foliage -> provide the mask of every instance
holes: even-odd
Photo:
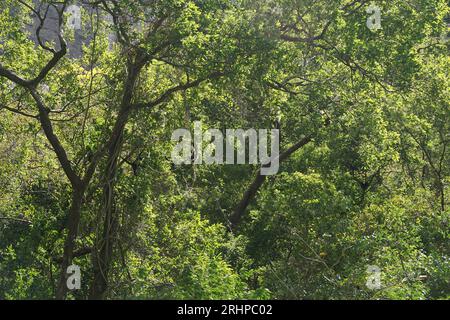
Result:
[[[0,13],[0,299],[99,298],[122,299],[450,299],[449,157],[450,93],[448,43],[441,41],[449,11],[446,0],[374,1],[382,10],[382,30],[372,31],[366,26],[366,2],[342,0],[233,0],[117,0],[108,5],[103,2],[84,1],[81,30],[69,30],[64,13],[59,17],[62,30],[45,41],[31,31],[33,0],[1,0]],[[237,226],[229,223],[234,211],[258,173],[255,165],[176,166],[171,162],[172,132],[179,128],[193,129],[193,123],[200,120],[205,128],[280,129],[282,152],[308,136],[309,141],[282,161],[279,174],[266,178],[249,201]],[[82,290],[60,292],[61,273],[67,263],[75,263],[82,269]],[[373,291],[366,286],[369,264],[381,269],[381,287]],[[33,20],[49,6],[58,20],[57,10],[75,2],[45,0]],[[71,50],[83,39],[82,56],[76,58]],[[70,52],[57,56],[64,45],[61,39],[66,38]]]

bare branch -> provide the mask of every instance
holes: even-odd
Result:
[[[74,188],[77,189],[81,187],[81,180],[73,169],[71,163],[68,158],[67,154],[59,139],[55,134],[53,128],[52,123],[49,117],[49,110],[45,106],[40,95],[39,95],[35,89],[30,89],[30,92],[38,107],[39,111],[39,119],[42,127],[47,138],[52,146],[65,173]]]

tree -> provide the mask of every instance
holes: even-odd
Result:
[[[77,261],[90,281],[89,288],[69,294],[71,298],[103,299],[108,297],[247,298],[411,298],[444,297],[447,265],[445,220],[448,215],[448,101],[448,44],[439,42],[448,8],[444,0],[375,1],[381,15],[381,29],[369,29],[372,11],[367,12],[368,1],[226,1],[168,0],[58,1],[4,0],[0,5],[0,113],[0,151],[0,188],[7,196],[1,202],[0,268],[6,275],[0,282],[0,297],[55,296],[58,300],[67,298],[67,267]],[[181,127],[190,128],[197,119],[206,128],[276,128],[281,130],[280,175],[264,177],[259,166],[175,166],[170,159],[170,133]],[[364,274],[370,261],[391,272],[385,280],[393,285],[374,294],[364,288]],[[71,5],[80,5],[81,29],[69,16],[76,11]],[[59,264],[59,279],[54,281],[55,264]],[[433,281],[418,279],[425,274]],[[53,22],[54,34],[47,29]]]

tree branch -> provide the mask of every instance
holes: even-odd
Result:
[[[55,135],[51,121],[49,117],[49,111],[45,106],[40,96],[35,89],[30,89],[30,92],[38,107],[39,111],[39,120],[46,136],[52,146],[63,169],[66,175],[74,188],[75,189],[79,189],[81,186],[81,180],[73,169],[71,163],[68,158],[67,154],[58,137]]]
[[[267,176],[261,175],[261,168],[257,173],[257,174],[253,181],[246,190],[243,195],[240,201],[234,211],[230,217],[231,229],[235,229],[241,222],[246,210],[250,203],[254,198],[266,179]],[[312,141],[312,136],[308,136],[303,138],[286,150],[279,155],[278,159],[280,164],[291,156],[295,152]]]
[[[173,87],[169,89],[165,92],[158,98],[152,101],[147,102],[143,103],[138,103],[133,106],[137,109],[151,108],[156,106],[166,101],[171,98],[171,96],[177,92],[184,91],[191,88],[199,86],[202,83],[206,81],[222,77],[225,74],[222,72],[213,72],[206,77],[198,79],[194,81],[188,82],[184,84]]]

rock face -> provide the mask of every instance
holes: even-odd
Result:
[[[82,56],[82,45],[88,43],[89,43],[91,37],[87,32],[87,28],[83,28],[81,24],[81,6],[74,5],[67,8],[66,9],[64,14],[66,19],[66,26],[74,31],[74,39],[70,40],[67,40],[68,54],[74,58],[78,58]],[[58,35],[59,23],[58,14],[54,7],[49,7],[47,15],[43,26],[40,32],[40,37],[43,42],[48,41],[54,42],[56,45],[56,49],[59,49]],[[38,45],[38,40],[36,35],[36,31],[40,23],[38,17],[33,13],[33,25],[28,26],[29,32],[30,30],[32,40]],[[41,15],[45,14],[46,7],[40,3],[40,0],[35,0],[35,8],[39,8],[41,5]]]

